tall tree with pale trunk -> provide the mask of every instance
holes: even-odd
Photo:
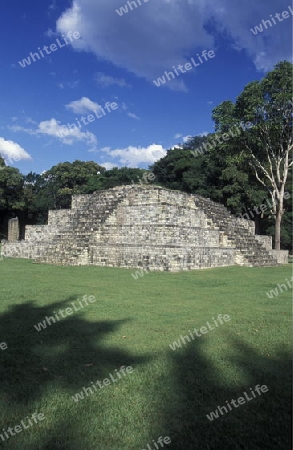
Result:
[[[292,158],[293,141],[292,136],[292,118],[293,114],[292,91],[292,83],[293,65],[285,61],[279,63],[266,77],[259,81],[252,82],[247,85],[237,99],[235,105],[230,102],[225,102],[214,110],[213,116],[218,130],[227,129],[227,123],[236,124],[251,122],[251,126],[244,131],[236,140],[242,164],[248,164],[253,168],[256,178],[263,188],[268,191],[272,201],[271,213],[275,218],[275,249],[280,250],[280,238],[282,217],[284,213],[284,200],[285,188],[290,169],[293,163]]]

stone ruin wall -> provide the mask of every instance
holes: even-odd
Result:
[[[182,270],[194,267],[214,267],[222,265],[233,265],[234,251],[230,245],[219,247],[219,231],[208,228],[205,215],[202,211],[196,208],[192,198],[169,191],[133,191],[121,202],[116,210],[108,217],[103,226],[98,231],[93,233],[90,243],[91,252],[89,256],[91,264],[98,265],[107,265],[125,267],[143,267],[149,270]]]
[[[92,265],[174,271],[236,265],[276,265],[277,261],[272,256],[268,249],[269,239],[255,240],[254,222],[233,217],[224,207],[201,197],[150,186],[122,186],[88,195],[73,195],[71,210],[49,211],[48,226],[26,226],[25,240],[17,243],[6,243],[3,247],[4,256],[31,258],[38,262],[66,265]]]

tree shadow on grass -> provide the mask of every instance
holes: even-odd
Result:
[[[227,379],[217,368],[213,367],[204,351],[204,342],[199,339],[195,342],[188,343],[184,349],[177,350],[171,354],[173,371],[171,377],[173,383],[173,394],[172,399],[166,407],[165,416],[162,428],[172,441],[170,448],[174,450],[192,450],[196,449],[205,450],[291,450],[290,438],[291,432],[291,359],[289,354],[281,350],[277,358],[273,358],[268,355],[259,353],[253,348],[239,339],[230,337],[230,352],[225,365],[231,365],[230,370],[232,383],[227,384]],[[267,386],[269,391],[253,398],[250,388],[254,389],[257,384]],[[231,403],[231,399],[237,400],[245,391],[250,399],[236,408]],[[218,409],[219,418],[209,420],[207,415],[225,405],[227,409],[227,413],[222,408],[222,416]],[[233,369],[244,377],[245,383],[238,383],[231,373]],[[232,410],[227,407],[226,399],[231,406]]]
[[[149,361],[149,357],[144,356],[132,356],[126,351],[116,348],[105,347],[102,340],[107,334],[115,332],[126,320],[89,322],[77,313],[55,322],[38,332],[33,326],[43,321],[46,316],[54,316],[54,310],[57,314],[60,309],[64,309],[77,299],[72,297],[64,301],[40,307],[30,302],[13,306],[0,317],[1,342],[6,342],[8,348],[0,351],[0,377],[1,381],[0,394],[2,406],[6,413],[2,413],[1,425],[0,429],[19,424],[25,416],[30,416],[35,410],[35,405],[39,405],[46,401],[47,392],[60,392],[60,396],[66,394],[66,398],[70,397],[69,404],[75,406],[70,396],[81,391],[83,387],[89,387],[91,382],[108,378],[111,372],[115,378],[115,369],[119,370],[123,366],[130,366],[134,368]],[[56,434],[45,434],[42,438],[43,447],[32,445],[28,447],[22,446],[23,450],[28,448],[57,449],[70,449],[76,448],[67,435],[65,439],[65,430],[71,428],[72,438],[78,432],[80,419],[75,417],[69,408],[64,418],[64,412],[57,413],[58,421],[54,427]],[[18,437],[11,437],[5,444],[16,449],[25,433],[21,433]],[[16,414],[17,410],[26,411],[22,417]],[[123,376],[119,383],[123,383]]]

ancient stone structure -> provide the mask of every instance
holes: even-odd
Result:
[[[38,262],[65,265],[91,265],[173,271],[236,265],[251,266],[272,266],[278,263],[268,248],[272,245],[270,238],[256,238],[255,233],[254,222],[232,216],[225,207],[197,195],[191,195],[158,187],[134,185],[118,187],[104,191],[98,191],[90,195],[73,195],[71,210],[61,210],[49,211],[48,226],[26,226],[25,240],[15,243],[6,242],[3,246],[3,254],[7,257],[31,258]]]
[[[19,239],[19,219],[17,218],[13,218],[8,221],[8,241],[13,242],[18,241]]]

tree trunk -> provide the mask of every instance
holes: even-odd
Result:
[[[279,208],[276,215],[275,228],[275,250],[280,250],[280,240],[281,226],[282,214],[282,210],[280,209]]]
[[[275,250],[280,250],[281,232],[281,225],[282,217],[284,213],[284,204],[285,180],[287,179],[288,169],[288,164],[285,170],[284,177],[279,193],[278,197],[278,201],[276,201],[276,212],[275,233]],[[288,157],[288,153],[286,158],[287,159]]]

